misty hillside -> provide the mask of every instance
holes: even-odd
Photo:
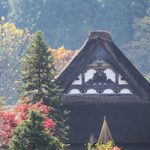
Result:
[[[32,32],[37,30],[41,30],[45,35],[48,41],[51,46],[56,48],[64,44],[66,48],[73,49],[77,49],[82,45],[86,38],[89,31],[99,29],[111,31],[113,35],[115,41],[120,45],[124,44],[132,40],[134,32],[133,25],[135,18],[145,17],[148,6],[148,0],[103,0],[35,0],[37,1],[29,0],[0,0],[1,4],[0,5],[0,16],[4,16],[9,21],[15,22],[17,26],[21,28],[25,28]]]

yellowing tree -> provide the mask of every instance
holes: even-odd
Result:
[[[29,40],[31,37],[31,35],[27,32],[25,30],[19,29],[12,23],[6,22],[4,17],[2,17],[0,21],[0,88],[0,95],[1,99],[7,99],[8,101],[11,100],[16,99],[17,91],[17,87],[19,78],[19,74],[20,60],[22,57],[24,53]]]
[[[63,45],[62,47],[61,47],[57,49],[55,49],[49,48],[49,52],[51,52],[53,56],[55,62],[55,66],[57,70],[57,72],[60,72],[65,66],[72,58],[77,52],[77,51],[66,50]]]

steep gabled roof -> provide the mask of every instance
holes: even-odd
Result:
[[[89,36],[87,40],[78,53],[72,60],[64,69],[58,77],[57,80],[62,88],[66,91],[70,86],[75,79],[77,78],[84,68],[92,62],[95,58],[95,54],[98,49],[102,48],[107,54],[108,57],[106,58],[125,78],[136,92],[137,92],[139,96],[145,99],[150,99],[150,85],[148,82],[134,66],[129,60],[120,50],[115,44],[113,41],[110,33],[103,31],[99,30],[94,32],[90,32]]]

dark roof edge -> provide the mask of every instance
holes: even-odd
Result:
[[[106,31],[101,30],[97,30],[95,31],[89,32],[88,38],[84,43],[82,46],[75,55],[67,64],[67,65],[63,68],[58,76],[59,79],[59,77],[62,73],[62,71],[63,73],[65,69],[66,71],[66,69],[69,65],[79,53],[83,48],[84,50],[84,48],[87,44],[88,41],[92,39],[96,39],[99,38],[105,41],[112,41],[112,37],[111,33]]]
[[[135,89],[138,89],[138,91],[143,98],[149,100],[150,100],[150,85],[148,82],[136,68],[130,61],[116,45],[114,42],[113,42],[111,33],[106,31],[97,30],[97,31],[90,32],[88,38],[84,44],[80,49],[79,51],[68,64],[62,71],[57,78],[57,81],[55,82],[59,83],[62,88],[66,89],[70,83],[69,78],[74,77],[75,74],[77,75],[75,72],[81,64],[87,63],[86,60],[83,62],[81,59],[87,51],[87,49],[91,56],[92,52],[92,50],[96,48],[95,46],[99,41],[111,55],[111,56],[115,61],[119,63],[119,68],[126,68],[121,70],[123,70],[123,71],[130,80],[134,81],[134,85]],[[74,73],[74,75],[71,75],[70,77],[70,73],[72,74],[73,71]]]
[[[150,84],[137,69],[131,62],[123,53],[117,46],[113,41],[109,42],[110,43],[103,42],[104,47],[108,50],[108,46],[112,49],[114,50],[112,51],[118,51],[115,54],[115,59],[120,62],[122,63],[120,64],[124,66],[124,68],[127,68],[128,66],[128,77],[129,75],[131,79],[132,77],[132,81],[134,80],[136,82],[135,87],[136,85],[143,88],[144,89],[140,89],[140,90],[144,91],[142,90],[146,91],[147,96],[145,98],[149,99],[150,101]],[[107,47],[106,45],[107,43]],[[143,95],[142,97],[144,97]]]
[[[75,58],[76,57],[77,57],[81,50],[85,48],[84,47],[88,44],[86,43],[90,40],[88,38],[84,43],[80,49],[77,49],[78,52],[72,57],[70,61],[66,64],[64,68],[62,68],[62,69],[58,75],[57,75],[56,79],[59,79],[62,75],[65,70],[67,70],[67,69],[71,63]]]
[[[112,34],[109,32],[101,30],[97,30],[95,31],[89,32],[88,40],[89,39],[95,39],[99,38],[105,41],[112,41]]]
[[[101,40],[108,41],[112,41],[112,37],[111,33],[106,31],[101,30],[97,30],[95,31],[89,32],[88,38],[84,43],[82,46],[75,55],[67,64],[60,72],[56,78],[60,78],[61,74],[68,68],[71,63],[75,58],[76,57],[77,57],[80,52],[84,49],[85,49],[86,46],[89,41],[89,40],[93,39],[97,39],[100,38]]]

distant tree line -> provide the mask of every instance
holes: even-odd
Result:
[[[69,128],[67,124],[68,116],[68,111],[62,109],[62,89],[60,89],[58,85],[55,84],[55,77],[56,75],[55,64],[52,53],[48,51],[48,47],[44,41],[43,36],[41,32],[37,32],[33,37],[22,59],[20,76],[21,75],[22,86],[20,86],[20,100],[17,105],[16,105],[9,110],[0,109],[0,142],[0,148],[5,148],[11,150],[31,150],[35,149],[38,150],[42,150],[44,145],[45,150],[55,150],[64,149],[64,144],[68,139],[68,130]]]
[[[71,49],[77,49],[82,45],[86,38],[89,31],[99,29],[107,30],[112,32],[114,40],[120,45],[129,42],[133,38],[133,34],[134,30],[132,26],[135,18],[145,16],[147,9],[149,5],[149,1],[147,0],[102,0],[56,0],[37,0],[35,1],[31,0],[25,1],[27,0],[0,0],[0,16],[4,16],[10,21],[14,22],[18,27],[22,28],[26,28],[32,32],[39,30],[43,31],[50,45],[55,48],[65,45],[66,48]]]

